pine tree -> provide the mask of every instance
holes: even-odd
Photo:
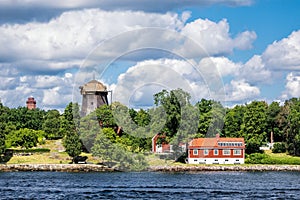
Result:
[[[79,136],[77,132],[73,130],[70,130],[66,132],[66,135],[64,139],[63,140],[63,144],[66,149],[66,153],[67,152],[69,156],[73,158],[72,161],[74,164],[74,159],[75,157],[80,155],[82,151],[82,145]]]

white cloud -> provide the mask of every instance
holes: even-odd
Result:
[[[261,56],[257,55],[255,55],[243,65],[242,64],[242,68],[240,68],[240,73],[239,77],[242,78],[246,79],[248,82],[253,83],[270,83],[272,80],[272,71],[271,71],[268,69],[266,69],[265,65],[262,60]]]
[[[300,74],[298,73],[292,72],[288,74],[286,78],[286,83],[285,88],[287,89],[283,92],[282,97],[284,99],[286,99],[294,97],[299,97],[300,95]]]
[[[66,12],[46,23],[33,22],[25,24],[4,25],[0,26],[0,51],[2,59],[18,60],[24,68],[24,63],[28,65],[45,65],[45,61],[48,69],[65,69],[73,67],[72,62],[79,64],[82,59],[95,47],[102,41],[112,37],[123,32],[136,29],[143,27],[157,27],[173,29],[177,29],[182,27],[184,23],[177,14],[172,13],[162,14],[158,14],[126,11],[118,12],[108,12],[97,9],[89,9],[91,10],[74,11]]]
[[[72,93],[67,94],[63,94],[67,91],[62,91],[66,89],[63,87],[57,86],[59,87],[50,88],[52,89],[47,89],[43,90],[43,97],[42,102],[45,107],[52,106],[57,106],[59,105],[65,107],[68,103],[72,101]]]
[[[28,96],[34,96],[37,102],[37,106],[42,109],[56,108],[62,110],[72,99],[73,81],[72,77],[74,76],[70,73],[66,73],[63,77],[51,75],[26,76],[14,77],[0,77],[2,84],[0,88],[0,96],[1,100],[6,106],[13,107],[24,106]]]
[[[216,72],[220,72],[222,76],[236,76],[241,64],[234,63],[221,55],[230,53],[235,49],[249,49],[256,36],[254,32],[245,31],[234,37],[230,36],[228,23],[225,19],[218,22],[199,19],[185,24],[190,15],[187,11],[180,15],[173,13],[147,13],[140,11],[105,11],[98,9],[85,9],[87,10],[68,11],[46,22],[33,22],[21,24],[6,24],[0,25],[0,50],[1,60],[5,60],[5,64],[1,62],[0,75],[2,82],[0,89],[0,96],[7,105],[14,106],[17,99],[21,99],[19,105],[23,105],[22,99],[27,99],[28,94],[36,97],[41,106],[59,108],[66,105],[71,98],[73,86],[72,80],[74,69],[78,69],[89,52],[95,48],[99,43],[107,41],[103,51],[96,52],[95,59],[106,57],[111,58],[131,52],[140,48],[153,47],[161,51],[152,56],[148,51],[137,54],[125,58],[136,62],[140,58],[136,65],[120,76],[114,92],[116,98],[125,101],[143,102],[150,103],[151,95],[159,91],[163,88],[171,89],[182,88],[194,94],[195,99],[204,98],[211,98],[218,93],[218,89],[224,86],[219,81],[221,77]],[[187,35],[200,45],[211,55],[222,56],[204,58],[201,62],[192,59],[199,46],[187,44],[191,42],[183,34]],[[177,59],[157,59],[164,57],[160,54],[165,50],[176,56],[182,56],[182,60]],[[112,43],[109,38],[114,38]],[[85,62],[93,62],[92,59]],[[210,64],[214,66],[212,71]],[[13,92],[17,88],[18,93]]]
[[[203,49],[203,50],[207,52],[207,55],[214,56],[223,55],[228,54],[232,52],[234,48],[241,49],[248,49],[252,47],[252,43],[256,38],[255,32],[248,31],[241,33],[235,38],[231,38],[229,31],[229,25],[225,18],[217,23],[206,19],[198,19],[185,25],[181,32],[185,35],[189,37],[199,44]],[[189,51],[194,51],[193,49]]]
[[[287,38],[281,39],[283,40],[273,42],[273,44],[269,45],[265,51],[262,55],[263,62],[264,62],[269,69],[274,70],[285,70],[289,71],[290,70],[300,70],[300,56],[299,58],[300,52],[300,30],[292,32]]]
[[[233,62],[227,58],[223,56],[221,57],[211,57],[203,58],[199,63],[199,67],[202,68],[206,68],[209,70],[213,69],[211,68],[216,68],[222,77],[226,76],[231,75],[233,76],[238,74],[242,64]]]
[[[239,102],[241,101],[250,100],[260,95],[260,90],[258,87],[254,86],[251,85],[244,80],[232,80],[230,83],[230,85],[226,85],[226,101],[235,101]]]
[[[188,81],[183,75],[190,72],[188,71],[193,67],[186,67],[190,64],[184,61],[176,60],[163,59],[161,60],[150,60],[138,63],[134,66],[129,68],[126,72],[122,74],[118,77],[118,81],[115,87],[114,94],[114,101],[120,101],[126,105],[130,105],[133,101],[136,105],[140,104],[149,105],[153,105],[153,94],[159,92],[163,89],[174,89],[181,88],[187,91],[191,92],[191,88]],[[187,68],[191,68],[186,71],[184,70]]]
[[[148,60],[138,63],[134,66],[130,67],[127,71],[119,76],[118,81],[114,87],[114,100],[119,101],[126,105],[136,104],[137,105],[153,105],[153,95],[163,89],[170,90],[180,88],[190,93],[192,97],[192,102],[197,102],[200,98],[215,99],[220,101],[224,101],[224,90],[221,78],[218,74],[211,74],[216,72],[215,66],[208,66],[212,70],[208,71],[205,67],[199,65],[193,61],[189,60],[165,59],[161,59],[157,60]]]

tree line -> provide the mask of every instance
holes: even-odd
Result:
[[[34,109],[30,110],[25,107],[9,108],[0,103],[0,154],[4,153],[5,149],[13,147],[30,148],[35,146],[39,143],[43,143],[45,139],[57,139],[62,138],[67,153],[72,157],[76,157],[83,151],[88,151],[109,161],[120,160],[119,164],[125,169],[129,162],[139,168],[138,163],[144,163],[141,153],[151,151],[151,138],[157,133],[164,135],[159,142],[171,143],[176,148],[180,142],[187,143],[190,139],[200,137],[213,137],[217,132],[223,137],[244,137],[246,144],[246,154],[260,152],[259,147],[269,142],[272,133],[276,142],[274,152],[287,152],[291,155],[300,156],[300,98],[287,99],[282,106],[277,102],[267,103],[263,101],[255,101],[242,105],[237,105],[231,108],[226,108],[219,102],[212,100],[202,99],[193,106],[190,101],[191,95],[181,89],[168,91],[164,90],[154,95],[154,108],[135,110],[115,101],[112,105],[103,105],[87,116],[81,117],[78,103],[69,103],[62,114],[57,110],[48,110]]]

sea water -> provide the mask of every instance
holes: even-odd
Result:
[[[54,172],[0,172],[0,199],[173,199],[271,199],[300,199],[300,172],[204,172],[190,173],[186,172],[182,173],[144,172],[125,172],[103,173],[76,173]]]

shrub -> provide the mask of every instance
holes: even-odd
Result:
[[[286,151],[286,143],[282,142],[279,142],[275,143],[272,149],[272,153],[285,153]]]
[[[252,164],[265,164],[265,162],[268,158],[268,155],[267,155],[263,153],[252,153],[254,154],[247,155],[246,160],[245,158],[245,163]]]
[[[299,165],[300,163],[300,158],[298,157],[292,157],[288,156],[284,157],[278,157],[272,156],[262,153],[256,153],[248,155],[247,156],[245,160],[245,163],[250,164],[275,164],[282,165],[280,164],[295,165]]]

